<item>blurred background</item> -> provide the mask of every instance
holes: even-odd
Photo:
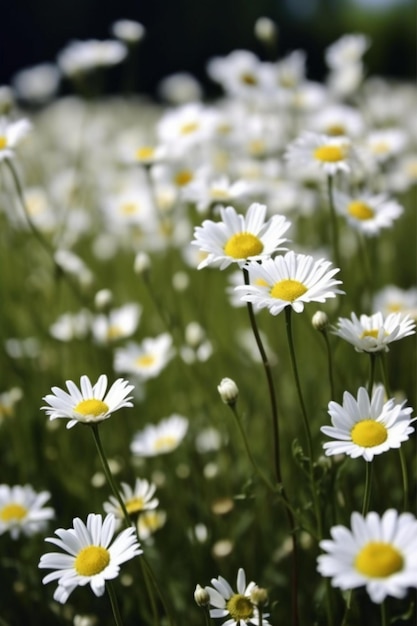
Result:
[[[366,56],[367,73],[415,80],[416,74],[416,0],[106,0],[2,0],[0,55],[2,62],[0,68],[0,84],[7,84],[18,70],[47,61],[55,61],[58,52],[72,40],[103,39],[111,37],[110,28],[113,22],[122,18],[137,20],[145,26],[147,34],[140,46],[135,88],[138,92],[153,94],[158,81],[165,76],[178,71],[188,71],[204,83],[206,79],[205,68],[207,59],[214,55],[222,55],[238,48],[251,49],[262,57],[262,49],[254,34],[254,23],[259,16],[266,16],[274,20],[279,28],[279,56],[295,49],[307,51],[309,79],[322,80],[325,70],[323,50],[343,34],[350,32],[363,32],[371,37],[372,45]]]

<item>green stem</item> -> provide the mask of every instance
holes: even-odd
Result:
[[[368,513],[370,500],[371,491],[372,473],[372,466],[373,468],[372,462],[365,461],[365,468],[366,472],[365,477],[365,484],[363,500],[362,509],[362,515],[364,516]]]
[[[322,333],[326,346],[327,357],[328,367],[328,374],[330,387],[331,399],[335,399],[335,389],[333,372],[333,368],[332,353],[328,336],[326,329]]]
[[[262,361],[266,377],[271,406],[273,434],[275,473],[277,483],[280,487],[280,494],[287,505],[288,500],[282,479],[280,457],[280,442],[278,412],[275,392],[270,364],[258,329],[252,305],[249,301],[247,307],[250,323]],[[298,601],[298,570],[297,566],[298,554],[298,550],[295,520],[289,506],[285,506],[286,510],[292,543],[292,560],[291,583],[292,594],[291,601],[292,626],[299,626]],[[249,285],[249,271],[243,267],[244,284]]]
[[[337,217],[335,208],[333,194],[333,176],[328,174],[327,181],[327,186],[328,200],[330,212],[331,232],[333,252],[333,256],[334,262],[337,267],[341,268],[340,258],[339,241],[339,237]]]
[[[372,396],[373,386],[374,386],[375,374],[375,369],[376,359],[377,353],[373,352],[369,352],[370,360],[370,369],[368,385],[368,393],[370,397]]]
[[[383,601],[380,606],[381,614],[381,626],[388,626],[388,619],[387,614],[386,603],[387,602]]]
[[[116,626],[123,626],[123,623],[121,617],[118,603],[117,599],[112,583],[108,580],[106,585],[114,617]]]
[[[404,453],[401,446],[399,449],[399,456],[401,468],[402,481],[403,485],[403,510],[406,511],[408,507],[409,491],[409,486],[407,468]]]

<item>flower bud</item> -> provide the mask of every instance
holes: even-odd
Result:
[[[210,597],[208,591],[204,588],[202,588],[198,583],[194,592],[194,597],[195,601],[198,606],[203,607],[208,605],[210,601]]]
[[[260,17],[255,21],[254,31],[255,35],[259,40],[267,43],[271,43],[276,41],[278,35],[278,31],[277,26],[274,21],[267,17]]]
[[[223,378],[217,388],[221,398],[224,403],[229,405],[234,406],[238,398],[239,390],[236,384],[232,379],[228,378]]]
[[[322,311],[316,311],[312,318],[312,324],[314,328],[315,329],[321,332],[325,331],[327,329],[329,322],[328,317],[326,313]]]
[[[150,268],[151,262],[150,264],[150,259],[147,253],[143,252],[139,252],[136,256],[134,262],[134,269],[135,273],[140,274],[147,272]]]
[[[268,603],[268,593],[266,589],[255,586],[252,590],[250,596],[251,601],[254,605],[262,608],[264,606]]]

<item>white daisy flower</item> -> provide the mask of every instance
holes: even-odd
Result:
[[[358,33],[356,34],[348,34],[344,35],[328,47],[325,52],[325,57],[327,65],[331,68],[336,69],[352,64],[360,62],[364,54],[370,45],[370,40],[366,35]]]
[[[0,424],[6,419],[14,417],[15,413],[15,404],[22,399],[23,395],[21,388],[17,387],[12,387],[11,389],[0,393]]]
[[[413,409],[404,407],[405,403],[397,404],[393,398],[384,403],[384,386],[378,386],[370,398],[366,389],[362,387],[358,390],[357,399],[346,391],[343,396],[343,406],[331,400],[328,406],[328,411],[331,417],[332,426],[324,426],[319,430],[334,440],[323,444],[326,455],[346,454],[352,458],[362,457],[367,461],[372,461],[374,456],[387,451],[392,448],[399,448],[402,442],[408,440],[410,434],[415,431],[411,424],[410,415]]]
[[[385,128],[371,131],[365,141],[365,146],[367,150],[377,162],[385,162],[391,158],[399,155],[405,148],[408,141],[406,132],[399,128]]]
[[[139,324],[142,312],[142,307],[136,303],[128,303],[120,307],[111,310],[106,314],[97,315],[92,321],[92,332],[96,341],[102,344],[107,344],[133,335]]]
[[[188,429],[188,419],[180,415],[174,414],[169,417],[162,420],[156,425],[152,424],[148,425],[141,431],[136,433],[131,444],[131,450],[133,454],[139,456],[150,457],[171,452],[177,448],[185,436]]]
[[[283,235],[291,225],[282,215],[275,215],[265,222],[267,206],[257,203],[252,203],[245,216],[237,213],[233,207],[220,207],[221,221],[217,222],[210,220],[205,220],[201,227],[196,227],[192,244],[197,246],[208,255],[198,264],[198,269],[214,264],[224,269],[236,261],[242,268],[246,262],[260,260],[268,257],[275,252],[283,249],[279,247],[287,240]]]
[[[403,214],[403,208],[397,201],[389,199],[386,195],[382,194],[374,195],[370,193],[365,193],[355,196],[351,196],[337,191],[334,196],[336,210],[347,219],[348,222],[352,227],[368,236],[377,236],[382,228],[390,228],[395,220]]]
[[[330,529],[332,540],[322,540],[319,545],[326,553],[319,556],[317,569],[322,576],[331,577],[333,586],[346,590],[364,586],[372,601],[376,603],[382,603],[387,595],[402,599],[406,594],[408,588],[417,586],[417,520],[411,513],[399,514],[395,509],[388,509],[381,517],[375,512],[370,512],[364,518],[358,511],[351,514],[351,530],[339,524]]]
[[[7,158],[12,158],[14,155],[14,149],[27,134],[31,130],[32,126],[28,119],[22,119],[12,122],[4,117],[0,119],[0,161]]]
[[[352,344],[358,352],[374,352],[383,351],[387,352],[389,349],[388,344],[392,342],[403,338],[410,335],[415,334],[415,321],[407,315],[401,313],[390,313],[384,318],[381,312],[374,313],[370,316],[363,314],[358,318],[355,313],[351,312],[351,319],[345,318],[339,318],[337,323],[338,327],[333,330],[335,334]]]
[[[364,130],[364,121],[361,113],[353,107],[342,104],[331,104],[313,115],[310,121],[311,128],[322,134],[329,136],[338,136],[359,137]]]
[[[86,41],[72,41],[58,54],[57,63],[63,74],[71,78],[88,73],[101,67],[110,67],[119,63],[126,57],[127,49],[125,45],[119,41],[113,40],[88,40]]]
[[[323,135],[307,131],[289,145],[284,156],[288,162],[290,168],[297,170],[301,168],[306,168],[312,173],[315,171],[323,171],[329,175],[333,175],[340,170],[349,173],[356,158],[351,142],[346,136],[333,136]]]
[[[159,503],[158,499],[153,497],[156,490],[156,486],[145,479],[137,478],[133,488],[126,483],[121,482],[121,497],[125,505],[126,510],[129,515],[136,516],[143,511],[155,509]],[[116,518],[123,519],[123,514],[119,502],[115,496],[110,496],[108,501],[103,504],[104,512],[114,514]]]
[[[239,568],[236,583],[237,592],[236,593],[226,579],[221,576],[211,579],[211,583],[214,587],[206,586],[205,590],[209,595],[210,612],[210,617],[215,618],[226,618],[222,626],[244,626],[247,624],[260,624],[259,612],[251,597],[252,590],[256,589],[256,585],[253,581],[246,585],[246,575],[243,568]],[[269,613],[263,613],[261,624],[266,626],[270,625],[267,620]]]
[[[246,50],[235,50],[223,57],[214,57],[209,60],[207,64],[207,73],[211,79],[221,85],[224,91],[228,94],[234,97],[247,99],[258,98],[270,87],[268,77],[267,67],[253,52]]]
[[[146,380],[157,377],[160,373],[174,356],[174,351],[172,347],[172,336],[168,333],[163,333],[154,338],[146,338],[139,344],[133,342],[129,342],[126,347],[115,350],[114,363],[114,368],[116,372],[125,372],[137,376],[142,380]]]
[[[10,532],[12,539],[17,539],[21,534],[29,536],[42,531],[45,529],[47,521],[53,518],[55,514],[53,508],[49,507],[44,507],[45,502],[50,499],[50,493],[46,491],[37,493],[30,485],[23,486],[17,485],[11,487],[3,483],[0,487],[0,535],[6,532]]]
[[[57,552],[45,554],[40,559],[39,568],[55,570],[43,577],[44,584],[57,580],[58,584],[54,594],[54,599],[63,604],[77,586],[89,585],[96,596],[104,595],[106,580],[111,580],[118,576],[121,564],[142,553],[133,527],[123,530],[112,542],[115,530],[116,522],[115,515],[109,514],[103,519],[100,514],[88,514],[86,525],[80,518],[73,519],[73,528],[67,529],[59,529],[54,532],[59,538],[52,537],[45,540],[61,548],[65,553]]]
[[[167,515],[165,511],[157,510],[147,510],[139,515],[137,526],[138,533],[139,537],[142,541],[146,541],[158,530],[163,527],[166,521]]]
[[[252,264],[250,273],[252,284],[235,287],[236,291],[240,292],[243,301],[252,302],[256,309],[268,308],[271,315],[278,315],[286,306],[291,306],[296,313],[303,312],[305,303],[312,302],[322,302],[344,292],[335,287],[342,282],[333,278],[340,268],[331,268],[332,263],[323,259],[315,260],[312,256],[295,253],[291,251],[284,255],[264,261],[261,265]]]
[[[387,285],[375,294],[373,305],[373,310],[380,311],[385,315],[395,312],[401,312],[409,315],[415,319],[417,319],[417,287],[412,287],[408,289],[403,289],[395,285]]]
[[[93,424],[109,418],[112,413],[123,407],[132,407],[131,397],[127,397],[134,387],[121,378],[115,381],[107,392],[107,376],[102,374],[93,387],[87,375],[80,376],[80,390],[71,379],[65,382],[69,393],[58,387],[52,387],[52,393],[42,398],[50,405],[42,407],[51,420],[59,418],[65,418],[70,420],[67,425],[68,429],[79,423]]]

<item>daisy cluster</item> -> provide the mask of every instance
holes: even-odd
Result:
[[[2,263],[2,386],[0,390],[0,451],[3,459],[0,492],[0,539],[4,548],[5,623],[30,623],[31,613],[23,600],[27,590],[41,622],[52,625],[57,614],[48,583],[54,582],[53,600],[66,606],[61,619],[73,624],[111,624],[110,607],[118,626],[125,611],[127,623],[201,623],[200,612],[226,626],[354,623],[356,614],[374,626],[413,617],[412,589],[417,586],[417,521],[410,506],[415,492],[414,423],[417,300],[415,250],[415,194],[417,186],[416,86],[367,75],[366,54],[373,42],[363,33],[346,34],[323,50],[326,73],[321,82],[309,79],[306,53],[299,49],[268,59],[242,48],[207,60],[207,78],[221,95],[208,101],[202,84],[186,72],[167,76],[159,85],[157,102],[138,95],[106,97],[98,90],[106,70],[127,71],[146,32],[141,23],[122,19],[111,26],[112,39],[70,42],[53,62],[22,70],[0,93],[0,256]],[[255,25],[255,33],[265,50],[276,43],[277,26],[266,17]],[[56,551],[43,553],[38,540],[44,538],[53,519],[59,526],[46,540]],[[87,586],[98,599],[107,592],[110,601],[85,598]],[[73,95],[59,95],[64,82]]]

